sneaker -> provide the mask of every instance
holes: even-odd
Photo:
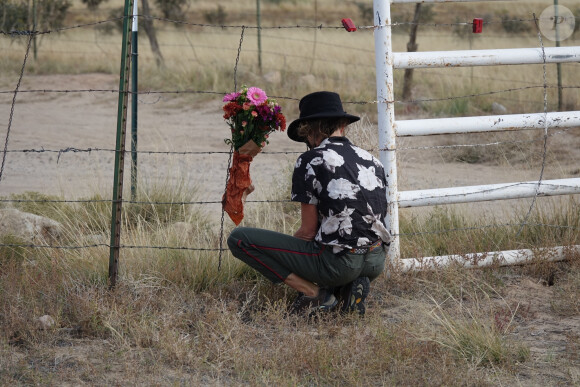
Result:
[[[361,317],[366,313],[365,300],[370,291],[370,281],[368,277],[359,277],[351,283],[340,288],[340,298],[342,302],[341,312],[348,313],[357,312]]]
[[[289,310],[289,314],[304,314],[310,316],[319,311],[322,312],[326,312],[331,310],[339,303],[333,293],[324,288],[320,288],[318,296],[314,297],[309,297],[300,292]]]

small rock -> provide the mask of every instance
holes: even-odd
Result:
[[[11,235],[19,238],[29,243],[44,242],[50,242],[59,238],[61,233],[62,227],[60,223],[48,218],[29,213],[23,212],[13,208],[0,209],[0,236]]]
[[[38,318],[38,319],[41,325],[41,328],[44,329],[48,329],[54,326],[55,322],[53,318],[49,315],[44,315]]]

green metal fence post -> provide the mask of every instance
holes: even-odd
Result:
[[[124,13],[122,46],[118,106],[117,132],[116,145],[114,178],[112,207],[111,230],[110,249],[109,272],[109,284],[111,288],[115,287],[117,279],[120,244],[122,195],[126,129],[127,112],[128,90],[130,63],[129,58],[131,45],[130,22],[130,13],[133,1],[131,0],[125,0]]]
[[[138,171],[137,164],[137,147],[138,97],[138,17],[138,1],[136,0],[133,9],[132,43],[132,67],[131,71],[132,85],[132,95],[131,100],[132,104],[131,125],[131,188],[131,200],[136,202],[137,194],[137,175]]]

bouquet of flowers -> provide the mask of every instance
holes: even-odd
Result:
[[[262,89],[255,87],[248,88],[244,86],[241,91],[227,94],[222,101],[227,103],[223,106],[224,114],[224,118],[231,128],[232,139],[225,139],[226,144],[232,145],[236,151],[249,141],[252,141],[262,149],[268,142],[268,137],[271,132],[278,129],[284,131],[286,127],[286,121],[284,116],[281,112],[281,107],[277,104],[275,100],[269,99],[266,94]]]
[[[233,158],[225,194],[222,199],[222,206],[237,226],[243,218],[243,205],[247,196],[254,190],[249,173],[249,167],[252,160],[269,141],[268,138],[270,133],[276,130],[284,131],[286,127],[286,120],[275,100],[269,99],[264,91],[260,88],[243,86],[241,91],[227,94],[223,99],[224,118],[230,127],[231,131],[231,139],[224,139],[225,143],[233,146],[234,150]]]

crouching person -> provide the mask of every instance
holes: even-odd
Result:
[[[345,136],[345,128],[360,118],[344,112],[339,94],[323,91],[306,95],[299,103],[300,116],[288,127],[288,135],[292,140],[305,143],[309,149],[298,157],[293,171],[291,200],[301,203],[301,226],[293,236],[263,229],[240,227],[233,230],[228,239],[228,245],[233,255],[261,273],[274,283],[282,282],[300,292],[289,312],[308,315],[318,311],[328,311],[339,308],[343,312],[365,313],[365,300],[370,290],[370,283],[384,271],[387,250],[391,237],[385,225],[385,217],[387,209],[385,171],[379,160],[366,151],[352,144]]]

